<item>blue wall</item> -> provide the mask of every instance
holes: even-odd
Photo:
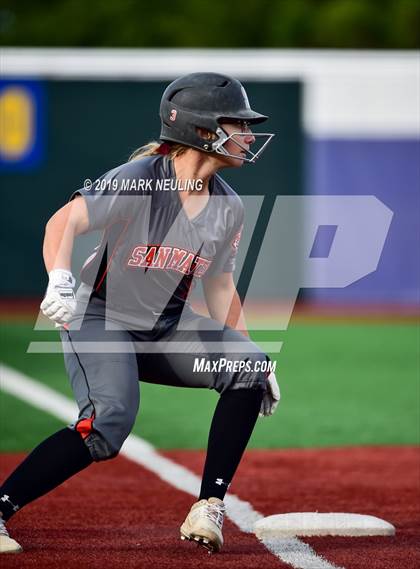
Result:
[[[306,185],[307,193],[313,195],[374,195],[393,211],[394,215],[377,271],[344,289],[310,289],[307,297],[321,301],[393,303],[413,304],[419,301],[420,265],[419,259],[420,243],[420,141],[416,139],[318,139],[308,137],[306,151]]]

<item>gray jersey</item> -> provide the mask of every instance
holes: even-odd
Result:
[[[211,179],[209,186],[210,197],[207,204],[197,216],[190,220],[182,207],[172,162],[167,156],[155,155],[123,164],[107,173],[94,183],[91,189],[79,189],[73,196],[79,194],[86,199],[90,230],[104,230],[101,242],[85,263],[81,275],[82,281],[94,287],[95,293],[102,298],[106,298],[108,308],[131,315],[182,311],[191,287],[197,279],[204,279],[222,272],[233,272],[235,261],[245,211],[241,199],[220,176],[216,175]]]

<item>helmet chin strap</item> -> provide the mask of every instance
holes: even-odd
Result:
[[[213,151],[222,155],[242,160],[249,163],[255,163],[275,135],[271,133],[253,133],[234,132],[229,135],[219,126],[216,131],[218,138],[212,145]],[[255,153],[238,141],[237,138],[233,141],[233,137],[248,137],[250,136],[257,138],[263,137],[267,138],[259,150]],[[245,152],[245,155],[241,154],[232,154],[227,151],[224,145],[230,140]]]

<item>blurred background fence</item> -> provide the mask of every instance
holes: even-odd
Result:
[[[0,282],[0,296],[5,297],[30,297],[42,295],[46,280],[42,266],[41,251],[44,226],[49,217],[86,178],[94,179],[103,172],[126,160],[133,149],[159,135],[158,105],[164,86],[175,77],[192,71],[210,70],[233,75],[245,82],[253,107],[271,117],[262,130],[277,133],[259,164],[223,174],[239,194],[262,196],[262,208],[242,276],[251,274],[275,197],[279,195],[375,195],[395,213],[377,272],[344,289],[307,289],[304,294],[307,301],[412,306],[419,301],[420,199],[420,92],[419,58],[416,52],[359,51],[239,50],[44,49],[4,48],[1,57],[0,107],[1,119],[0,160],[2,195],[3,266],[8,267]],[[276,262],[276,244],[271,243],[271,250],[265,250],[259,266],[267,276],[248,291],[252,299],[274,299],[278,294],[276,283],[285,269]],[[299,263],[297,226],[295,249],[291,248],[290,262]],[[91,238],[82,245],[80,258],[91,245]],[[296,225],[300,227],[304,220],[296,219]]]

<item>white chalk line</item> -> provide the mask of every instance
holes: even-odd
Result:
[[[4,391],[43,411],[48,413],[65,422],[73,422],[78,414],[77,406],[73,401],[41,383],[6,365],[0,363],[0,388]],[[170,485],[194,496],[198,495],[201,481],[199,477],[186,468],[159,454],[151,444],[136,435],[131,434],[124,444],[120,453],[134,462],[148,469]],[[327,561],[320,556],[307,544],[296,538],[265,538],[261,541],[269,551],[279,559],[297,569],[345,569]],[[228,517],[242,532],[253,533],[254,523],[265,516],[255,510],[250,503],[240,499],[233,494],[229,494],[225,499],[228,511]]]

